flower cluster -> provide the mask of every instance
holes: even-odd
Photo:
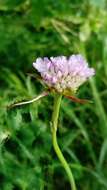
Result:
[[[88,64],[84,58],[79,54],[75,55],[73,55],[68,58],[64,56],[52,57],[50,57],[50,59],[46,57],[44,58],[37,58],[36,62],[33,63],[34,68],[40,73],[42,78],[43,78],[44,83],[50,88],[51,88],[60,93],[66,94],[64,93],[69,92],[76,92],[76,91],[80,85],[81,85],[89,78],[95,74],[95,70],[93,68],[89,68],[88,65]]]

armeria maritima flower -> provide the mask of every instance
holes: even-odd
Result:
[[[41,77],[40,77],[44,83],[48,87],[47,90],[42,93],[36,97],[33,98],[33,99],[22,102],[15,103],[10,105],[9,108],[12,108],[16,106],[19,106],[32,103],[46,96],[50,93],[50,89],[51,91],[56,93],[52,93],[54,94],[54,102],[52,118],[52,140],[54,149],[58,157],[68,176],[70,184],[72,190],[77,190],[75,182],[71,169],[68,164],[61,151],[57,141],[57,135],[56,135],[58,127],[57,123],[58,123],[59,110],[61,102],[62,96],[63,95],[75,102],[81,103],[85,103],[88,101],[79,99],[72,95],[77,91],[77,90],[81,84],[82,85],[89,78],[95,74],[95,70],[93,68],[89,68],[87,63],[85,59],[81,55],[77,54],[78,55],[73,55],[68,58],[64,56],[52,57],[50,59],[46,57],[44,58],[37,58],[36,62],[33,63],[34,68],[40,73]]]
[[[61,103],[62,95],[64,95],[68,98],[75,102],[81,103],[85,103],[88,101],[79,99],[72,95],[77,91],[77,90],[81,84],[82,85],[89,78],[95,74],[95,70],[93,68],[89,68],[88,64],[85,59],[81,55],[77,54],[78,55],[73,55],[68,58],[64,56],[52,57],[50,59],[46,57],[44,58],[37,58],[36,62],[33,63],[34,68],[40,73],[41,77],[40,77],[44,83],[48,87],[47,90],[38,96],[33,98],[33,99],[27,101],[15,103],[9,106],[9,108],[12,108],[16,106],[19,106],[27,104],[32,103],[46,96],[50,93],[50,89],[53,92],[57,92],[55,93],[54,94],[54,102],[52,118],[52,140],[54,149],[58,157],[68,176],[72,190],[76,190],[76,186],[74,178],[72,172],[59,147],[57,141],[57,136],[56,134],[58,126],[57,127],[59,112],[60,105]]]
[[[67,95],[71,94],[76,92],[76,91],[79,87],[81,85],[89,78],[95,74],[95,70],[93,68],[89,68],[88,65],[88,64],[84,58],[79,54],[75,55],[73,55],[68,58],[64,56],[52,57],[50,57],[50,59],[46,57],[44,58],[37,58],[36,62],[33,63],[33,65],[41,75],[45,84],[50,88],[54,89],[57,92]]]
[[[81,100],[72,95],[75,94],[80,85],[81,85],[86,81],[92,76],[95,74],[95,70],[93,68],[89,68],[88,64],[84,58],[79,54],[76,55],[73,55],[68,58],[64,56],[53,57],[49,58],[46,57],[42,58],[37,58],[36,62],[33,63],[34,68],[40,73],[42,80],[46,85],[48,88],[49,89],[45,92],[44,92],[37,97],[32,99],[33,100],[28,101],[15,103],[10,106],[10,107],[14,107],[20,105],[22,105],[34,102],[43,97],[48,95],[50,90],[57,92],[71,99],[72,99],[72,101],[81,103],[85,103],[88,101],[84,99]]]

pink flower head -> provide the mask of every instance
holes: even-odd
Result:
[[[50,88],[51,88],[60,93],[64,93],[63,94],[70,92],[76,92],[76,91],[79,87],[81,85],[88,79],[95,74],[95,70],[93,68],[89,68],[88,65],[88,64],[84,58],[79,54],[75,55],[73,55],[68,58],[64,56],[52,57],[50,57],[50,59],[46,57],[44,58],[37,58],[36,62],[33,63],[34,68],[40,73],[42,78],[43,78],[44,83]]]

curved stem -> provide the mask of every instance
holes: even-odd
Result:
[[[52,126],[53,124],[52,129],[52,136],[53,146],[56,153],[60,161],[66,172],[68,176],[71,187],[71,190],[76,190],[76,187],[73,175],[71,170],[61,151],[58,145],[57,140],[57,135],[56,137],[57,130],[57,126],[59,113],[60,105],[62,97],[62,95],[59,95],[59,94],[55,96],[53,111],[52,118]]]

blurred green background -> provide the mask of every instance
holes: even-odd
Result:
[[[91,66],[96,69],[96,76],[81,87],[77,95],[80,98],[84,98],[92,100],[93,104],[80,105],[64,98],[61,105],[58,135],[58,141],[65,157],[68,161],[73,171],[78,190],[107,190],[107,1],[105,0],[17,0],[0,0],[0,190],[69,190],[70,188],[67,177],[53,150],[51,139],[50,121],[53,103],[53,98],[50,96],[30,105],[19,107],[12,110],[7,110],[6,106],[16,101],[32,98],[43,91],[42,85],[34,78],[26,75],[35,71],[32,66],[32,62],[38,57],[64,55],[68,56],[74,53],[80,53],[85,56]]]

